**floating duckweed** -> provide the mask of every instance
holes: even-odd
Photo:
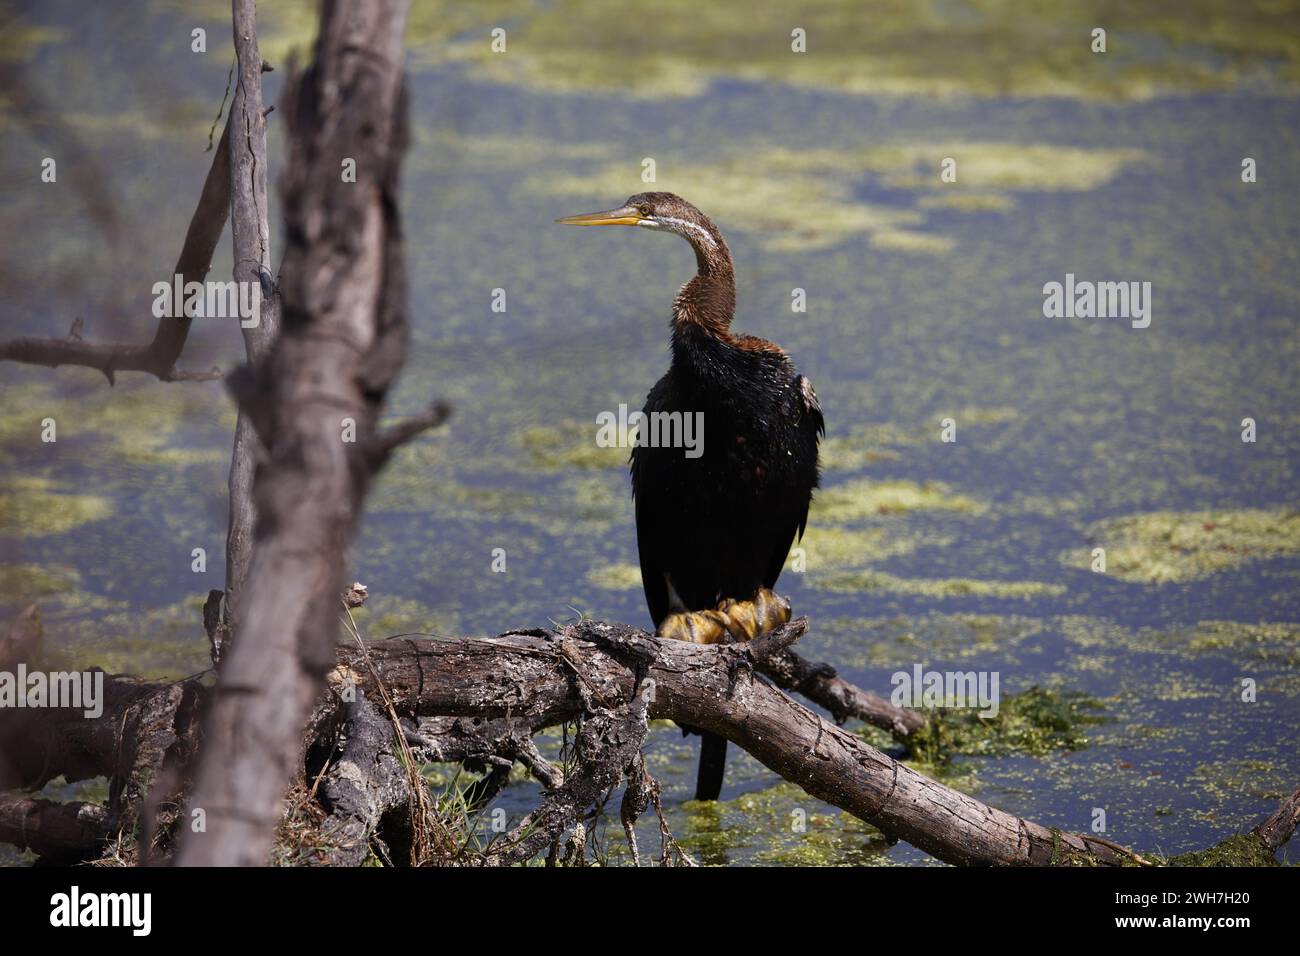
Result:
[[[1165,862],[1170,866],[1218,867],[1267,867],[1280,866],[1274,854],[1258,834],[1246,833],[1232,836],[1212,847],[1171,857]]]
[[[28,564],[0,564],[0,579],[4,580],[9,602],[23,604],[40,599],[71,593],[80,586],[81,576],[74,568],[63,566],[47,566]]]
[[[1192,0],[1176,5],[1137,5],[1125,11],[1124,28],[1110,36],[1112,54],[1100,67],[1089,42],[1089,30],[1106,21],[1110,6],[1097,0],[1068,4],[1025,5],[992,0],[926,6],[924,16],[910,0],[886,0],[873,4],[867,29],[846,29],[862,21],[857,5],[843,0],[802,3],[798,23],[807,32],[808,56],[791,55],[791,21],[781,5],[753,5],[741,19],[688,0],[672,0],[656,5],[655,42],[645,43],[644,21],[617,6],[586,0],[567,0],[538,7],[505,0],[480,9],[437,3],[414,5],[425,14],[412,18],[412,47],[427,58],[440,56],[471,63],[477,77],[550,91],[610,91],[641,98],[699,96],[715,78],[730,77],[871,96],[1044,96],[1117,99],[1151,97],[1166,91],[1233,88],[1246,76],[1265,76],[1288,86],[1300,80],[1300,51],[1291,40],[1297,30],[1294,8],[1264,0],[1248,0],[1227,8],[1217,0]],[[483,37],[490,25],[511,21],[509,56],[494,55]],[[1043,44],[1043,36],[1078,36],[1078,42]]]
[[[804,550],[807,571],[816,574],[866,565],[893,557],[912,553],[923,541],[916,534],[902,533],[897,529],[876,526],[860,529],[847,528],[834,525],[814,525],[808,527],[803,537],[796,546]],[[941,546],[950,539],[925,540],[927,544]]]
[[[180,466],[228,462],[230,453],[228,436],[235,426],[235,415],[231,403],[222,396],[216,396],[203,385],[181,388],[160,388],[155,381],[135,380],[121,383],[102,397],[93,393],[72,396],[60,393],[52,382],[34,382],[6,392],[7,406],[0,418],[0,458],[11,457],[14,446],[32,440],[39,432],[39,423],[48,416],[58,423],[58,443],[88,441],[110,445],[113,460],[132,464]],[[183,447],[177,441],[183,430],[204,423],[220,430],[220,439],[204,447]]]
[[[867,569],[813,578],[809,585],[836,591],[885,591],[936,598],[960,597],[965,596],[1026,599],[1043,596],[1057,596],[1066,592],[1065,586],[1033,581],[997,581],[993,580],[904,578]]]
[[[1260,559],[1300,554],[1300,511],[1288,508],[1205,512],[1155,512],[1100,522],[1089,529],[1089,537],[1106,550],[1106,573],[1122,580],[1141,583],[1185,582],[1195,580]],[[1063,554],[1061,559],[1067,566],[1089,568],[1093,559],[1089,549],[1081,549]]]
[[[954,413],[952,417],[959,423],[963,425],[989,425],[1004,424],[1020,417],[1021,412],[1014,408],[1003,406],[997,407],[966,407]]]
[[[588,572],[587,579],[593,586],[608,590],[629,590],[642,588],[642,580],[639,566],[628,563],[617,563],[599,567]]]
[[[625,475],[612,476],[607,474],[585,474],[564,479],[563,487],[569,498],[570,507],[566,508],[565,518],[607,526],[616,521],[632,521],[632,513],[630,485]]]
[[[885,855],[891,844],[874,828],[851,815],[812,799],[796,785],[783,781],[720,804],[692,802],[686,805],[686,826],[677,833],[682,847],[706,863],[724,863],[748,850],[754,863],[773,865],[831,866],[836,865],[889,865]]]
[[[1191,772],[1190,779],[1208,794],[1212,805],[1221,805],[1227,802],[1233,794],[1246,794],[1258,800],[1271,802],[1280,800],[1291,791],[1292,785],[1285,769],[1270,761],[1258,759],[1238,759],[1200,765]]]
[[[864,519],[886,514],[896,514],[929,510],[953,511],[974,514],[985,510],[982,504],[952,491],[947,485],[937,482],[917,483],[901,480],[879,482],[861,479],[820,490],[814,499],[812,509],[819,522],[844,522]]]
[[[897,188],[940,188],[942,184],[934,172],[946,157],[957,158],[961,186],[987,190],[1050,191],[1087,191],[1106,185],[1123,169],[1145,159],[1145,152],[1133,149],[1084,149],[1045,144],[990,142],[966,142],[943,144],[912,144],[871,147],[861,158],[866,167],[881,173],[887,185]]]
[[[859,198],[852,185],[870,174],[883,175],[885,184],[893,189],[914,189],[940,185],[932,171],[946,155],[962,156],[962,183],[972,182],[985,192],[970,194],[969,207],[994,212],[1011,205],[1003,196],[990,197],[990,189],[1089,190],[1106,184],[1122,169],[1145,155],[1135,150],[1085,150],[1041,144],[1001,143],[968,143],[943,146],[907,145],[853,149],[794,150],[756,146],[709,163],[677,164],[659,173],[658,187],[687,195],[718,222],[751,232],[770,251],[793,252],[827,248],[864,234],[876,248],[941,255],[953,248],[952,238],[926,229],[931,201],[911,208],[868,203]],[[593,193],[624,195],[631,187],[625,162],[605,162],[587,174],[532,176],[525,185],[537,194],[590,197]],[[949,206],[964,208],[959,201],[948,198]]]
[[[1058,691],[1035,686],[1021,693],[1002,697],[996,717],[980,717],[976,710],[940,710],[932,714],[925,728],[909,741],[909,748],[918,759],[931,763],[943,763],[956,754],[995,756],[1018,754],[1042,755],[1061,750],[1078,750],[1087,747],[1089,742],[1083,728],[1104,722],[1102,702],[1083,693]]]
[[[365,606],[352,610],[352,616],[357,628],[365,639],[378,640],[398,634],[422,634],[444,636],[461,634],[459,620],[455,614],[446,610],[433,608],[421,601],[383,594],[370,598]],[[344,632],[344,640],[354,640],[346,628]]]
[[[41,537],[61,534],[91,522],[101,520],[111,515],[114,509],[111,500],[100,496],[68,493],[58,484],[46,478],[26,477],[11,480],[5,493],[0,496],[0,533],[20,537]]]
[[[210,666],[209,648],[202,622],[203,597],[195,596],[167,605],[142,610],[137,608],[95,616],[46,622],[47,646],[71,666],[82,668],[98,666],[110,673],[127,673],[149,678],[178,677],[200,672]]]
[[[987,212],[1002,213],[1009,212],[1015,205],[1015,200],[1000,193],[945,192],[921,197],[918,201],[918,206],[923,209],[949,209],[961,212]]]
[[[893,449],[898,446],[915,444],[920,440],[918,435],[893,424],[883,423],[874,425],[857,425],[844,434],[834,435],[823,439],[820,446],[820,460],[824,469],[830,472],[855,470],[880,461],[896,460],[900,455]]]
[[[519,441],[530,457],[531,464],[536,468],[554,470],[567,468],[600,469],[626,467],[630,450],[625,447],[602,447],[596,443],[596,424],[589,427],[572,423],[564,427],[533,426],[523,430]]]
[[[5,28],[0,34],[0,63],[12,64],[25,63],[35,59],[45,46],[65,41],[68,33],[61,29],[35,24],[29,24],[11,13],[6,17]]]

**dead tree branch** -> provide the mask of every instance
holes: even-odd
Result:
[[[420,761],[476,761],[481,768],[530,759],[531,735],[546,727],[580,720],[576,770],[565,780],[544,760],[537,764],[547,790],[536,812],[475,862],[512,863],[563,843],[585,840],[586,813],[605,802],[622,780],[629,780],[621,815],[633,820],[655,797],[652,784],[637,776],[647,720],[665,718],[721,733],[809,793],[948,863],[1010,865],[1113,865],[1141,861],[1135,853],[1109,841],[1044,826],[998,810],[917,773],[820,717],[766,682],[758,672],[761,653],[777,653],[798,626],[767,645],[700,646],[661,640],[635,628],[599,622],[584,622],[555,630],[512,633],[489,639],[390,640],[338,646],[319,709],[329,716],[313,722],[299,753],[325,755],[319,788],[327,816],[324,862],[357,863],[373,848],[400,863],[410,822],[412,776],[400,762],[393,713],[399,716],[405,741]],[[110,833],[130,834],[140,784],[158,765],[183,767],[197,735],[196,713],[214,694],[194,681],[169,684],[108,677],[103,718],[86,721],[78,710],[12,711],[2,715],[0,750],[7,758],[0,789],[35,789],[62,773],[70,782],[102,775],[112,781],[113,800],[104,810]],[[1252,832],[1272,853],[1288,841],[1300,820],[1299,790]],[[52,809],[13,803],[1,816],[6,834],[30,833]],[[66,817],[50,817],[46,846],[53,847],[67,831]],[[66,846],[89,852],[79,836]],[[57,812],[82,819],[75,808]]]
[[[29,849],[46,860],[74,862],[92,855],[107,841],[110,830],[110,812],[101,805],[82,802],[59,803],[43,799],[0,795],[0,841],[22,849]]]
[[[0,359],[49,367],[72,365],[98,369],[113,385],[117,371],[137,371],[149,373],[164,381],[208,380],[220,377],[220,371],[194,372],[181,370],[176,367],[189,333],[192,317],[182,315],[160,319],[152,341],[146,345],[89,342],[80,338],[80,320],[73,325],[71,334],[63,338],[21,337],[0,342]],[[215,153],[174,270],[186,282],[204,280],[211,266],[212,258],[229,214],[231,186],[228,143],[231,126],[229,120],[222,134],[221,145]]]
[[[270,271],[267,140],[261,81],[267,66],[261,59],[256,30],[256,0],[232,0],[233,33],[238,67],[238,79],[229,122],[236,132],[228,142],[232,182],[231,211],[234,280],[248,283],[259,304],[259,323],[246,327],[241,323],[247,361],[255,368],[266,356],[279,331],[280,308]],[[225,595],[219,628],[211,634],[215,663],[219,661],[230,636],[235,632],[240,602],[251,562],[256,515],[253,493],[254,468],[262,453],[254,425],[243,406],[238,411],[228,483],[229,499]]]
[[[328,815],[320,835],[325,845],[320,862],[326,865],[359,866],[370,853],[372,841],[378,840],[383,816],[395,808],[405,806],[411,798],[407,774],[395,745],[392,726],[387,716],[370,700],[360,698],[346,705],[347,716],[342,732],[343,740],[338,757],[331,761],[319,788],[321,802]],[[385,847],[385,852],[390,858],[394,855]]]
[[[613,707],[603,706],[585,717],[575,742],[576,770],[558,787],[547,791],[539,808],[527,816],[506,837],[501,848],[494,848],[488,860],[497,865],[510,865],[528,860],[545,848],[558,842],[565,832],[581,822],[583,813],[627,777],[631,768],[636,768],[630,788],[641,788],[644,769],[637,761],[648,733],[649,696],[653,693],[652,685],[642,684],[629,703]],[[629,825],[638,811],[628,813]]]
[[[282,331],[263,360],[234,379],[232,386],[267,452],[255,478],[254,497],[258,517],[253,556],[237,622],[237,637],[217,682],[190,803],[208,814],[206,833],[186,833],[176,860],[182,865],[257,864],[267,857],[285,791],[301,766],[302,733],[334,658],[336,596],[343,587],[343,555],[357,528],[372,471],[362,452],[374,434],[384,397],[403,362],[407,334],[396,184],[406,137],[401,65],[406,3],[396,0],[360,5],[324,2],[312,68],[288,84],[286,108],[290,154],[283,184],[287,246],[281,273]],[[345,181],[340,164],[345,157],[356,161],[356,182]]]
[[[1251,831],[1260,838],[1271,852],[1275,853],[1287,842],[1300,824],[1300,789],[1298,789],[1282,802],[1277,811]]]

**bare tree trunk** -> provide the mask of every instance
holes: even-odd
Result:
[[[253,486],[258,519],[254,553],[241,603],[236,640],[215,688],[190,804],[206,814],[206,831],[185,833],[176,862],[184,865],[261,865],[270,848],[284,792],[301,767],[302,730],[333,661],[344,553],[355,535],[371,473],[385,459],[390,446],[375,428],[382,400],[404,357],[406,332],[396,186],[406,127],[401,67],[406,4],[398,0],[351,4],[326,0],[312,68],[293,80],[284,111],[289,125],[290,155],[283,183],[287,245],[281,276],[283,329],[266,358],[233,384],[268,453]],[[355,160],[355,182],[344,181],[342,162]]]

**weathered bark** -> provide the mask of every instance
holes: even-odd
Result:
[[[82,802],[59,803],[43,799],[0,795],[0,841],[22,849],[31,850],[49,862],[75,862],[92,855],[107,841],[110,830],[111,813],[101,805]]]
[[[525,817],[489,855],[489,862],[500,865],[520,863],[530,859],[547,846],[555,844],[565,832],[576,824],[584,812],[627,777],[634,764],[638,767],[630,786],[641,789],[644,769],[638,762],[648,731],[649,698],[653,695],[653,684],[641,683],[635,687],[627,704],[619,706],[598,705],[588,697],[589,709],[575,741],[576,770],[559,786],[547,791],[539,808]],[[629,828],[644,805],[624,814]]]
[[[279,301],[272,290],[267,189],[268,167],[265,115],[260,78],[269,68],[261,59],[256,30],[256,0],[232,0],[233,33],[238,66],[238,80],[231,108],[231,124],[238,132],[229,141],[232,182],[231,207],[234,279],[249,283],[260,303],[259,324],[242,328],[247,360],[254,367],[265,358],[279,331]],[[234,632],[245,582],[251,564],[256,511],[253,495],[254,468],[261,451],[253,423],[242,406],[238,413],[229,474],[229,516],[226,555],[226,586],[219,629],[213,632],[214,663],[219,661],[225,645]]]
[[[135,835],[140,828],[149,831],[151,822],[142,820],[151,794],[159,790],[159,778],[175,778],[172,794],[180,787],[181,771],[192,757],[198,709],[203,687],[194,679],[177,682],[146,681],[105,674],[101,717],[89,720],[79,708],[0,708],[0,790],[37,790],[58,776],[70,783],[101,777],[109,779],[109,802],[97,813],[52,809],[43,802],[11,803],[4,812],[13,832],[37,834],[21,843],[55,860],[71,855],[84,859],[88,850],[115,834]],[[24,662],[35,663],[39,654],[39,629],[35,638],[27,641]],[[18,621],[30,622],[34,616],[25,611]]]
[[[1282,802],[1277,811],[1251,831],[1263,840],[1269,851],[1276,853],[1290,838],[1300,824],[1300,788]]]
[[[319,862],[324,865],[358,866],[365,861],[379,832],[384,815],[396,808],[405,806],[411,799],[407,773],[402,764],[391,722],[371,700],[360,698],[342,705],[347,712],[342,731],[343,739],[338,756],[331,760],[319,786],[320,800],[328,815],[320,834],[323,845]]]
[[[81,321],[74,322],[70,335],[64,338],[22,337],[0,342],[0,359],[51,367],[70,365],[90,367],[102,372],[112,384],[118,371],[138,371],[150,373],[163,381],[208,380],[219,377],[219,371],[194,372],[181,370],[176,367],[188,336],[192,318],[182,316],[160,318],[153,340],[147,345],[87,342],[81,338]],[[225,225],[230,205],[229,120],[212,162],[174,270],[186,282],[204,280],[210,268],[213,255]]]
[[[400,94],[405,3],[393,0],[358,5],[324,2],[313,67],[289,83],[286,108],[290,153],[283,184],[287,247],[281,271],[282,330],[264,360],[231,381],[267,452],[253,485],[258,530],[232,649],[218,678],[190,806],[207,812],[207,832],[185,834],[176,862],[185,865],[258,864],[267,858],[284,792],[301,765],[301,733],[333,661],[336,597],[343,584],[343,554],[355,535],[370,477],[382,455],[375,453],[376,424],[384,396],[402,364],[407,334],[397,204],[397,180],[405,139],[405,103]],[[356,161],[356,182],[345,182],[339,165],[345,157]]]

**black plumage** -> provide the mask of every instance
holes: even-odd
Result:
[[[673,609],[700,610],[715,608],[723,598],[746,599],[761,587],[774,588],[792,545],[805,528],[813,489],[818,483],[817,449],[824,427],[822,413],[808,384],[781,351],[721,340],[702,330],[690,328],[674,332],[672,365],[648,395],[644,414],[667,412],[702,413],[704,425],[703,454],[693,460],[676,448],[634,447],[631,466],[641,572],[648,606],[656,627]],[[670,587],[684,608],[672,607]]]
[[[649,393],[643,414],[703,415],[702,454],[691,458],[682,447],[635,446],[631,460],[640,564],[648,611],[661,633],[676,613],[713,611],[723,600],[749,601],[760,588],[774,589],[791,547],[806,526],[812,494],[818,483],[818,445],[825,426],[815,392],[781,348],[760,338],[730,332],[735,309],[734,273],[730,253],[717,227],[693,205],[668,192],[635,194],[619,209],[561,220],[578,225],[633,225],[677,233],[692,244],[699,271],[678,293],[673,308],[670,368]],[[721,789],[726,740],[701,730],[703,741],[696,799],[716,799]]]

